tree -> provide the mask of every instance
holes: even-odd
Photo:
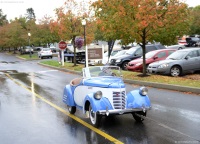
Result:
[[[106,39],[120,39],[126,42],[132,42],[136,39],[140,44],[143,50],[143,75],[146,75],[145,50],[145,46],[147,42],[155,40],[160,42],[164,44],[169,44],[175,41],[177,36],[183,35],[188,29],[188,17],[189,13],[187,5],[177,0],[134,0],[99,0],[95,2],[94,1],[93,5],[97,19],[98,28],[102,30],[104,34],[103,34]]]
[[[14,49],[14,54],[16,49],[18,47],[19,47],[23,46],[28,43],[27,38],[27,34],[25,30],[23,29],[22,28],[20,24],[19,19],[16,18],[15,20],[10,23],[6,25],[6,35],[5,35],[7,39],[6,44],[6,46],[10,48],[11,47],[15,48]]]
[[[94,24],[92,19],[89,14],[90,13],[84,12],[83,14],[83,8],[82,4],[77,3],[75,0],[67,0],[64,5],[65,6],[56,9],[56,14],[57,18],[56,20],[52,20],[50,24],[51,31],[61,38],[59,39],[64,41],[68,40],[69,42],[71,39],[74,49],[74,66],[76,66],[76,59],[75,55],[76,53],[76,49],[75,40],[77,36],[79,36],[83,37],[83,28],[81,22],[83,18],[87,19],[87,27],[86,31],[87,35],[86,42],[89,43],[94,39],[93,25]]]
[[[7,17],[7,16],[3,14],[2,9],[0,9],[0,26],[4,26],[3,25],[8,23],[8,21],[6,17]]]
[[[59,40],[58,34],[57,36],[55,33],[51,33],[50,26],[51,17],[46,15],[40,20],[39,19],[39,24],[37,24],[37,28],[35,34],[34,42],[35,44],[40,46],[43,45],[49,45],[51,43],[60,41]]]
[[[200,36],[200,14],[199,16],[200,10],[200,5],[198,6],[197,6],[193,8],[191,8],[191,16],[190,14],[191,18],[190,29],[189,34],[192,35],[199,34]]]
[[[36,18],[33,8],[29,8],[25,11],[28,12],[26,14],[26,18],[27,20],[31,20],[36,19]]]

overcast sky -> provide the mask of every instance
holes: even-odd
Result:
[[[65,0],[0,0],[0,9],[2,9],[3,13],[7,15],[7,19],[10,20],[10,19],[14,19],[15,17],[24,16],[26,12],[26,9],[31,8],[33,8],[36,16],[36,19],[41,19],[45,16],[43,15],[54,16],[55,14],[54,9],[60,7],[64,4]],[[200,5],[200,0],[183,0],[181,1],[185,1],[188,5],[193,7],[199,5]],[[79,1],[84,1],[82,0],[76,0]]]

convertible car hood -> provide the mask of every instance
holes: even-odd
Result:
[[[116,76],[116,78],[112,77],[97,77],[93,78],[84,80],[83,85],[87,86],[98,87],[113,88],[125,88],[125,85],[121,78],[117,78]]]

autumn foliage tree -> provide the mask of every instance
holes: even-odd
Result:
[[[160,42],[164,44],[168,44],[175,43],[177,35],[178,37],[186,33],[188,29],[188,18],[189,12],[186,4],[181,2],[178,0],[118,0],[98,0],[92,4],[95,10],[95,15],[97,19],[98,28],[102,31],[105,38],[110,39],[120,39],[126,42],[130,42],[136,39],[140,44],[143,50],[143,75],[146,75],[145,50],[145,46],[147,42],[155,40]]]
[[[94,36],[92,28],[93,28],[93,20],[89,17],[89,13],[87,11],[83,11],[83,5],[75,0],[67,0],[63,6],[59,8],[56,9],[56,14],[57,18],[56,20],[52,20],[50,24],[51,31],[55,34],[60,37],[60,40],[69,41],[73,44],[74,50],[74,55],[75,55],[76,51],[76,47],[75,42],[76,37],[79,36],[83,37],[83,27],[81,21],[82,23],[83,18],[86,19],[87,23],[87,27],[86,32],[87,33],[86,42],[89,43],[92,41]],[[76,57],[74,56],[74,67],[76,64]]]

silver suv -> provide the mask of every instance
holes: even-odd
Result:
[[[200,48],[189,48],[187,49],[179,50],[173,53],[164,60],[163,60],[149,64],[147,71],[150,73],[156,73],[165,74],[173,76],[179,76],[186,73],[190,72],[192,73],[196,71],[200,70]]]

